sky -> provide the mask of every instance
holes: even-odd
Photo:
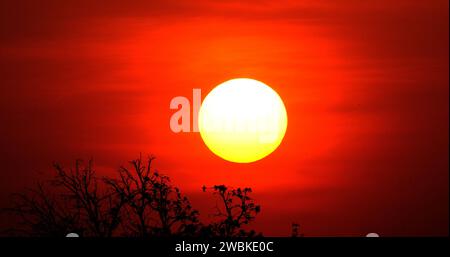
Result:
[[[93,158],[99,174],[111,175],[122,165],[142,154],[156,155],[155,168],[171,177],[202,213],[209,213],[214,206],[214,199],[201,193],[201,186],[220,184],[253,188],[253,196],[263,209],[252,226],[266,235],[289,236],[292,222],[300,223],[301,232],[309,236],[363,236],[371,231],[388,236],[440,236],[449,234],[449,97],[449,4],[447,0],[419,1],[288,1],[148,1],[31,1],[2,1],[0,5],[0,134],[0,204],[8,203],[9,195],[50,176],[52,163],[56,161],[69,166],[78,158]],[[175,111],[169,108],[170,100],[178,95],[192,99],[192,89],[201,88],[203,99],[216,85],[238,76],[257,79],[271,86],[283,99],[288,115],[288,125],[285,137],[277,150],[262,160],[248,164],[230,163],[216,156],[206,147],[198,133],[175,133],[170,130],[170,117]]]

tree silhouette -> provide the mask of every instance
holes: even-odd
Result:
[[[179,189],[171,185],[169,177],[159,174],[158,171],[151,171],[151,164],[155,157],[149,157],[145,164],[140,156],[139,158],[130,162],[132,168],[121,167],[119,170],[119,179],[115,179],[105,178],[104,181],[113,188],[117,195],[126,200],[127,206],[125,207],[127,218],[130,222],[125,228],[128,234],[145,237],[151,235],[167,236],[172,234],[183,235],[195,233],[195,228],[198,223],[198,211],[193,209],[187,197],[182,196]]]
[[[54,165],[57,172],[56,178],[52,180],[53,184],[63,189],[62,196],[63,200],[71,204],[68,208],[71,212],[77,214],[79,217],[80,224],[84,224],[81,233],[94,236],[103,237],[111,237],[119,225],[121,218],[121,208],[126,204],[126,199],[114,193],[110,188],[105,187],[99,188],[102,186],[101,179],[97,177],[93,168],[93,163],[91,159],[86,166],[81,160],[77,160],[74,168],[67,171],[59,164]]]
[[[120,224],[121,218],[121,208],[126,204],[125,199],[116,194],[107,187],[99,188],[102,186],[101,179],[97,177],[93,168],[92,160],[85,165],[82,160],[76,160],[75,167],[67,170],[59,164],[54,164],[56,174],[54,178],[44,183],[39,183],[36,189],[30,189],[25,192],[13,195],[13,207],[5,210],[19,216],[21,220],[21,224],[24,228],[19,230],[38,236],[62,236],[72,231],[85,236],[108,237],[112,236]],[[51,188],[51,190],[45,188]]]
[[[137,159],[130,161],[127,166],[121,166],[116,177],[98,177],[94,169],[92,160],[85,162],[77,160],[74,167],[67,169],[58,163],[54,164],[56,174],[54,178],[48,181],[38,184],[36,188],[27,190],[22,193],[14,194],[12,207],[3,210],[18,217],[19,223],[17,227],[8,231],[9,234],[29,235],[34,236],[64,236],[72,232],[85,236],[103,237],[122,236],[140,237],[159,236],[201,236],[241,237],[258,235],[254,230],[247,231],[244,227],[252,221],[260,211],[260,206],[255,204],[253,199],[249,196],[253,190],[249,188],[229,188],[224,185],[216,185],[210,188],[203,187],[204,192],[211,190],[218,200],[213,215],[214,221],[209,224],[199,222],[199,212],[193,208],[187,197],[183,196],[179,188],[172,185],[168,176],[161,174],[152,168],[152,164],[155,158],[151,156],[144,160],[140,155]]]
[[[7,230],[7,234],[11,235],[20,235],[39,236],[43,237],[50,236],[64,236],[70,232],[75,232],[80,233],[83,229],[77,225],[80,224],[80,217],[79,212],[69,212],[66,208],[62,207],[60,202],[55,201],[50,193],[44,190],[44,186],[39,182],[36,189],[29,189],[24,193],[13,194],[13,207],[4,209],[7,212],[12,213],[18,217],[20,221],[17,227]]]
[[[213,193],[219,200],[219,204],[216,204],[214,216],[219,220],[211,224],[210,228],[215,236],[229,237],[238,236],[254,236],[258,234],[253,230],[247,231],[242,227],[248,224],[255,219],[256,215],[260,212],[260,206],[255,204],[253,199],[248,195],[252,192],[251,188],[247,188],[241,189],[242,188],[231,189],[223,185],[216,185],[212,187]],[[203,185],[203,191],[206,192],[207,188]]]

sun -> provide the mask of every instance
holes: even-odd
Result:
[[[205,98],[199,111],[198,122],[200,134],[207,147],[216,155],[230,162],[243,163],[248,163],[257,161],[271,154],[281,143],[287,128],[287,113],[283,102],[279,95],[271,88],[267,85],[257,80],[246,78],[238,78],[224,82],[213,89]]]

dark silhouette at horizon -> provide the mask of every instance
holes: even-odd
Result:
[[[187,197],[182,194],[180,189],[172,184],[168,176],[160,173],[151,166],[156,157],[150,156],[145,160],[140,156],[136,159],[131,161],[125,166],[121,166],[117,172],[116,176],[99,177],[95,172],[92,159],[87,162],[76,160],[74,167],[65,168],[57,162],[53,165],[56,173],[52,179],[43,182],[39,182],[35,188],[31,188],[22,193],[13,194],[11,207],[2,209],[4,213],[15,215],[18,219],[18,224],[2,233],[6,235],[15,236],[63,237],[72,232],[85,237],[111,237],[115,236],[134,237],[161,237],[176,236],[199,237],[247,237],[262,236],[262,234],[245,227],[254,220],[261,209],[250,196],[252,192],[252,188],[233,188],[223,185],[215,185],[211,187],[202,186],[202,192],[211,192],[217,199],[214,211],[210,214],[213,218],[212,222],[204,223],[199,220],[199,211],[194,208]]]

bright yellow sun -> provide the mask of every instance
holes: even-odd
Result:
[[[287,126],[287,115],[285,107],[281,98],[274,90],[265,84],[256,80],[245,78],[239,78],[227,81],[217,86],[207,95],[202,104],[199,112],[198,123],[201,136],[206,145],[213,153],[226,160],[239,163],[247,163],[256,161],[265,157],[274,151],[280,144],[285,134]]]

